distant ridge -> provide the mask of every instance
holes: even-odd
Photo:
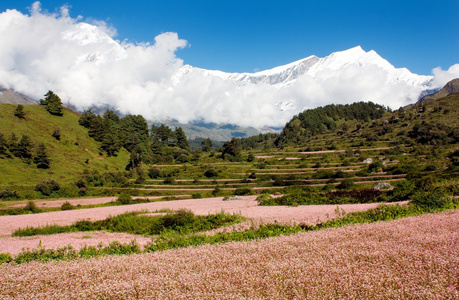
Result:
[[[0,86],[0,103],[13,104],[21,104],[26,105],[37,104],[38,102],[26,96],[11,89],[7,89]]]
[[[304,76],[309,76],[316,79],[323,72],[330,72],[330,76],[341,74],[345,68],[351,65],[358,69],[363,70],[369,68],[376,67],[384,71],[387,77],[387,84],[395,84],[404,83],[409,86],[418,87],[422,90],[427,90],[431,88],[433,80],[432,76],[419,75],[411,73],[407,68],[396,68],[386,60],[373,50],[366,52],[360,46],[356,46],[347,50],[335,52],[325,57],[321,58],[313,55],[285,65],[254,73],[228,73],[216,70],[208,70],[185,65],[174,75],[173,80],[176,85],[185,80],[185,78],[195,71],[205,76],[212,76],[237,83],[238,86],[266,84],[275,86],[279,88],[288,87],[298,79]]]
[[[421,105],[425,103],[433,101],[447,96],[451,94],[455,94],[459,93],[459,77],[448,82],[442,89],[435,93],[430,95],[427,95],[420,99],[415,105]]]

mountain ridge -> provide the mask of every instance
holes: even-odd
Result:
[[[231,73],[218,70],[211,70],[185,65],[178,71],[174,78],[176,82],[182,77],[193,71],[201,72],[205,76],[214,76],[226,80],[231,80],[239,83],[239,86],[244,86],[248,84],[268,84],[280,87],[288,86],[294,81],[301,76],[306,75],[316,78],[317,74],[324,70],[331,70],[338,71],[352,64],[356,64],[361,67],[369,65],[374,65],[389,73],[388,83],[395,83],[404,81],[414,86],[418,85],[422,86],[424,90],[431,88],[433,83],[433,76],[423,75],[419,75],[412,73],[406,68],[396,68],[375,51],[371,50],[367,52],[363,50],[361,46],[357,46],[347,50],[334,52],[327,56],[322,58],[312,55],[296,61],[269,69],[252,73],[248,72],[239,73],[235,72]]]
[[[443,88],[436,92],[437,93],[427,95],[423,97],[418,101],[417,101],[415,105],[421,105],[425,103],[433,101],[449,95],[459,93],[459,77],[448,82]]]

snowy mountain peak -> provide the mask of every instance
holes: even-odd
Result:
[[[387,84],[393,84],[399,82],[405,82],[412,86],[419,86],[428,87],[432,80],[432,76],[422,76],[412,73],[405,68],[396,68],[380,56],[376,51],[372,50],[366,52],[360,45],[347,50],[335,52],[325,57],[320,58],[314,55],[296,61],[285,65],[266,70],[253,73],[229,73],[213,70],[208,70],[197,68],[187,65],[177,72],[174,77],[174,83],[178,84],[191,72],[197,72],[207,77],[212,76],[233,82],[240,86],[266,84],[280,88],[291,85],[301,77],[308,76],[312,78],[320,77],[323,78],[329,78],[342,76],[342,73],[349,68],[362,70],[369,69],[377,69],[383,72],[387,79]]]
[[[78,63],[85,62],[94,62],[96,64],[109,61],[113,59],[118,60],[126,57],[125,50],[118,42],[114,40],[103,31],[96,26],[85,23],[78,23],[72,28],[63,32],[62,35],[62,39],[72,43],[76,43],[80,46],[88,49],[87,53],[79,57],[77,61]]]

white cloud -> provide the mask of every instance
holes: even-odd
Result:
[[[176,119],[181,122],[200,120],[217,123],[231,123],[243,126],[283,126],[291,117],[304,109],[332,103],[349,103],[357,101],[373,101],[396,108],[415,101],[422,88],[400,82],[389,84],[386,70],[376,65],[360,66],[352,64],[343,67],[338,74],[334,71],[324,70],[312,76],[303,76],[291,85],[281,88],[266,84],[261,86],[252,84],[240,86],[237,82],[207,75],[194,69],[184,76],[180,76],[184,62],[175,55],[176,51],[187,46],[187,42],[174,33],[169,32],[157,35],[152,43],[133,44],[126,41],[120,42],[112,39],[116,34],[116,29],[102,21],[91,21],[92,25],[81,22],[81,17],[71,18],[68,7],[62,7],[59,14],[43,13],[39,1],[32,4],[30,16],[14,10],[9,10],[0,14],[0,84],[39,99],[49,90],[56,92],[64,101],[82,110],[94,106],[107,106],[116,108],[123,113],[140,114],[151,120]],[[433,71],[439,84],[452,76],[458,76],[459,64],[446,71],[439,69]],[[279,103],[286,109],[280,112]]]
[[[454,64],[447,70],[442,70],[442,68],[438,67],[432,70],[433,75],[434,74],[435,78],[434,82],[436,87],[440,88],[442,87],[448,82],[453,79],[458,78],[459,78],[459,64]]]

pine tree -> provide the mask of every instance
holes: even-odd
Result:
[[[25,161],[26,163],[30,163],[30,161],[32,157],[32,152],[33,144],[31,141],[30,137],[26,135],[23,135],[20,140],[17,147],[17,151],[15,155],[19,157]]]
[[[8,143],[6,139],[2,133],[0,133],[0,155],[7,155]]]
[[[175,131],[175,134],[177,142],[177,146],[185,150],[190,150],[190,146],[187,138],[185,134],[185,133],[181,127],[177,127]]]
[[[8,148],[11,153],[15,156],[17,156],[18,146],[18,140],[17,136],[13,133],[12,132],[8,141]]]
[[[241,149],[239,140],[235,138],[232,138],[231,141],[227,142],[223,145],[222,156],[225,159],[229,159],[231,160],[236,159],[240,156],[241,152]]]
[[[33,159],[33,161],[37,166],[37,168],[46,169],[50,168],[50,164],[49,157],[46,151],[45,145],[42,143],[41,142],[38,146],[36,153]]]
[[[26,113],[24,111],[24,106],[20,104],[16,107],[16,110],[14,111],[14,115],[20,119],[24,119]]]
[[[213,143],[211,139],[209,138],[204,139],[201,143],[201,145],[202,151],[207,152],[211,151],[213,147]]]
[[[48,112],[53,115],[62,116],[63,114],[63,108],[61,99],[55,94],[51,91],[47,91],[49,93],[45,94],[45,99],[41,99],[40,102],[41,105],[45,105]]]

